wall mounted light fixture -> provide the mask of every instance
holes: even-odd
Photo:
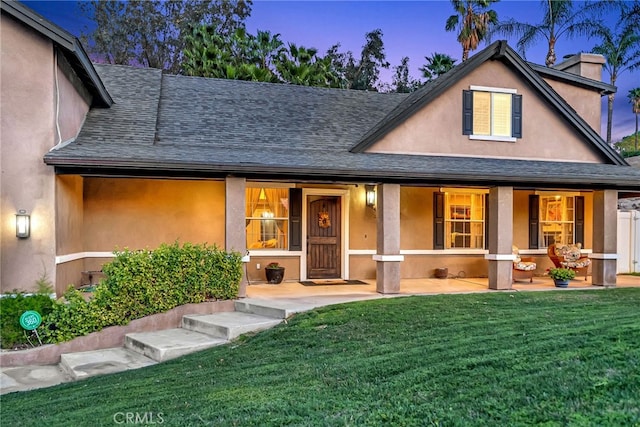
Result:
[[[25,209],[20,209],[16,215],[16,237],[21,238],[28,238],[30,235],[30,215],[26,213]]]
[[[374,209],[376,208],[376,189],[374,185],[369,185],[368,183],[365,187],[366,202],[366,206],[371,208]]]

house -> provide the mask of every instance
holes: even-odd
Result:
[[[276,260],[286,267],[286,281],[318,278],[375,279],[379,293],[398,293],[402,278],[433,277],[436,268],[447,267],[452,273],[488,277],[491,289],[510,289],[512,282],[512,244],[538,259],[538,275],[551,265],[545,254],[549,243],[581,243],[592,260],[592,284],[613,286],[616,282],[616,206],[619,192],[640,192],[640,170],[632,168],[599,137],[601,97],[616,88],[601,81],[602,56],[580,53],[551,69],[526,62],[504,41],[495,42],[446,74],[412,94],[390,94],[168,75],[159,70],[92,64],[77,39],[20,4],[2,1],[2,276],[1,291],[33,288],[36,279],[46,274],[60,294],[68,284],[79,285],[83,271],[99,270],[117,248],[152,248],[164,242],[205,242],[249,254],[245,279],[263,280],[261,266]],[[14,228],[20,208],[30,215],[30,237],[17,239]],[[239,293],[244,297],[248,281],[244,280]]]

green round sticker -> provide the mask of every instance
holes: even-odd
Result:
[[[30,310],[23,313],[20,318],[20,325],[26,330],[34,330],[40,325],[42,320],[41,315],[36,311]]]

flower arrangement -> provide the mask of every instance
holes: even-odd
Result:
[[[281,268],[281,267],[278,262],[272,262],[268,264],[267,264],[265,268],[268,269],[276,269]]]
[[[572,270],[567,268],[553,268],[549,270],[549,276],[555,280],[570,280],[574,278],[576,273]]]

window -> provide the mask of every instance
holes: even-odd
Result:
[[[463,90],[463,134],[468,135],[472,139],[480,139],[514,141],[522,136],[522,96],[515,94],[516,90],[508,89],[492,88],[477,86],[471,86],[471,90]]]
[[[248,249],[288,249],[289,205],[289,188],[262,188],[246,188],[246,236]]]
[[[454,192],[445,192],[445,212],[444,224],[445,234],[444,249],[462,248],[473,249],[484,249],[484,199],[485,195],[480,193]]]
[[[540,232],[542,247],[547,247],[551,244],[571,244],[576,243],[575,239],[576,199],[573,195],[549,194],[541,194],[539,199],[540,213]]]

